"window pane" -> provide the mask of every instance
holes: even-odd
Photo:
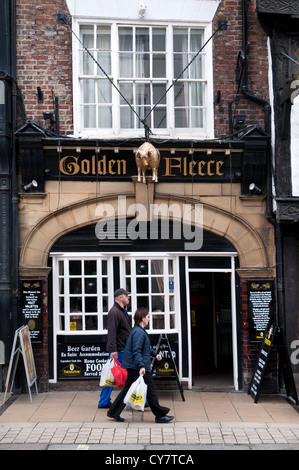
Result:
[[[140,275],[147,275],[148,273],[148,260],[136,260],[136,273]]]
[[[131,109],[127,106],[126,108],[122,107],[120,110],[120,124],[121,128],[125,129],[128,128],[134,128],[134,114]]]
[[[93,315],[90,315],[85,318],[85,329],[88,330],[97,330],[98,328],[98,321],[97,316]]]
[[[85,275],[96,275],[97,273],[97,268],[96,261],[94,260],[86,260],[88,261],[84,261],[84,271]]]
[[[163,260],[151,260],[151,274],[163,274]]]
[[[104,71],[109,75],[111,74],[111,56],[110,52],[98,52],[97,55],[97,61]],[[99,66],[97,64],[97,75],[102,76],[104,76],[105,75]]]
[[[119,50],[122,51],[133,51],[133,33],[132,28],[119,27]]]
[[[179,78],[177,77],[184,78],[188,78],[189,74],[189,68],[185,69],[184,71],[185,68],[188,64],[188,54],[175,54],[174,57],[174,78]],[[182,75],[183,69],[184,73]]]
[[[128,292],[131,292],[132,288],[131,287],[131,278],[127,278],[126,281],[126,285],[125,287]]]
[[[173,48],[174,52],[187,52],[188,50],[188,29],[186,28],[176,28],[174,29],[173,40]]]
[[[155,51],[166,51],[166,30],[163,28],[153,28],[152,35],[152,50]]]
[[[80,27],[81,39],[82,42],[84,46],[85,47],[89,49],[94,47],[94,29],[93,25],[86,25]]]
[[[86,103],[95,103],[95,80],[91,80],[87,79],[89,80],[85,80],[82,82],[83,98],[83,102]]]
[[[81,275],[81,261],[79,260],[69,261],[69,274],[72,275]]]
[[[150,76],[150,55],[147,53],[141,53],[143,54],[138,53],[137,55],[136,53],[136,77],[139,78],[149,78]]]
[[[59,279],[59,294],[64,294],[64,279]]]
[[[103,293],[107,293],[108,291],[108,279],[106,278],[102,278],[102,291]]]
[[[59,330],[64,331],[65,329],[65,317],[63,316],[59,316]]]
[[[161,315],[153,314],[153,318],[152,322],[153,326],[153,329],[165,329],[165,319],[164,315]]]
[[[89,313],[94,312],[94,313],[97,312],[97,297],[86,297],[85,300],[85,312]]]
[[[81,298],[75,297],[71,298],[70,299],[70,312],[73,313],[81,313],[82,311],[82,302]]]
[[[122,94],[130,104],[133,104],[133,84],[131,83],[120,83],[119,87]],[[121,104],[125,104],[127,105],[125,101],[121,95],[120,98],[120,102]]]
[[[149,47],[149,28],[136,28],[136,51],[139,52],[147,52],[150,50]]]
[[[123,78],[129,78],[133,77],[133,54],[124,53],[120,53],[119,56],[119,67],[120,77]]]
[[[166,59],[165,55],[155,54],[153,57],[153,77],[157,78],[162,77],[166,77]]]
[[[82,330],[82,316],[77,315],[75,316],[71,316],[70,319],[70,330],[73,331],[78,331]]]
[[[102,275],[107,275],[107,262],[108,261],[104,260],[102,262]]]
[[[192,127],[203,127],[203,109],[199,108],[198,109],[194,108],[192,109],[191,110],[191,119]]]
[[[160,107],[162,108],[155,108],[154,113],[154,127],[158,129],[165,128],[167,127],[167,112],[166,108]]]
[[[188,111],[185,110],[187,109],[179,109],[175,110],[175,127],[178,128],[185,128],[189,127],[189,118]]]
[[[197,52],[201,49],[202,45],[202,31],[197,29],[191,29],[190,34],[190,52]]]
[[[137,308],[145,307],[145,308],[149,309],[149,298],[148,296],[144,297],[142,297],[138,296],[137,299]]]
[[[99,127],[102,128],[111,128],[112,126],[112,107],[110,106],[106,106],[108,107],[100,107],[99,110],[98,115],[98,119]]]
[[[102,300],[102,304],[103,312],[108,312],[109,305],[108,304],[108,297],[104,296],[103,296]]]
[[[59,261],[59,275],[62,275],[63,277],[64,273],[64,261]]]
[[[203,106],[204,104],[204,84],[200,82],[190,83],[191,91],[191,100],[192,106]]]
[[[154,104],[158,102],[161,98],[163,96],[163,99],[161,100],[160,104],[166,104],[166,95],[165,94],[166,88],[166,84],[162,83],[156,83],[158,84],[153,84],[153,102]]]
[[[188,83],[180,82],[174,86],[175,102],[175,106],[177,106],[184,107],[189,106],[189,92]]]
[[[81,51],[80,54],[80,74],[85,75],[93,75],[94,73],[94,62],[90,55],[85,51]]]
[[[89,279],[90,278],[86,278],[85,281],[85,293],[89,294],[98,292],[97,291],[97,283],[95,278]]]
[[[96,107],[94,106],[84,106],[83,111],[83,127],[86,128],[95,128],[96,126]]]
[[[190,66],[189,71],[189,75],[190,79],[199,79],[203,78],[203,56],[200,55],[196,57],[196,58],[192,63]],[[190,56],[190,61],[191,61],[194,56]]]
[[[155,278],[154,276],[152,279],[152,293],[160,293],[164,292],[164,278],[160,277]]]
[[[140,106],[141,105],[148,105],[152,102],[151,101],[150,84],[147,84],[144,83],[140,84],[136,84],[136,105]]]
[[[82,293],[82,288],[81,279],[70,279],[69,291],[71,295],[72,294]]]
[[[164,312],[165,310],[165,303],[164,296],[152,296],[152,312]]]
[[[130,275],[131,273],[131,264],[130,260],[126,260],[125,263],[125,271],[126,275]]]
[[[98,83],[98,103],[111,103],[112,101],[112,86],[108,79],[106,80],[99,80]]]
[[[97,31],[97,43],[96,45],[97,49],[106,51],[110,50],[111,46],[110,31],[110,26],[98,26]]]
[[[149,292],[149,287],[148,278],[144,278],[146,277],[142,278],[137,278],[137,293],[145,293]]]

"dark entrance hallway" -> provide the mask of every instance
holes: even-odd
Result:
[[[189,274],[191,309],[191,328],[192,350],[192,365],[193,387],[207,389],[219,389],[233,387],[233,368],[232,335],[231,298],[230,273],[220,272],[194,272]]]

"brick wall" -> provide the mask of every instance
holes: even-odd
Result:
[[[259,124],[264,130],[264,110],[262,106],[244,98],[241,94],[237,95],[238,85],[235,78],[235,70],[239,52],[243,49],[242,38],[242,0],[222,0],[214,20],[214,30],[218,25],[218,20],[227,20],[228,24],[228,30],[218,32],[214,39],[213,45],[214,49],[214,97],[219,89],[221,93],[221,105],[214,105],[215,115],[215,137],[226,136],[229,128],[228,119],[228,104],[237,98],[232,107],[233,114],[246,114],[245,126],[250,125]],[[248,12],[248,40],[250,43],[250,47],[248,55],[248,92],[267,101],[269,100],[268,81],[268,62],[267,39],[266,35],[258,21],[254,1],[247,0]],[[234,128],[234,133],[238,130]]]
[[[43,116],[43,112],[54,112],[54,96],[59,98],[60,130],[62,134],[73,133],[72,111],[72,34],[66,24],[57,24],[57,13],[68,13],[65,0],[46,1],[38,0],[17,0],[17,73],[18,83],[23,95],[27,118],[39,121],[50,128],[49,121],[45,122]],[[235,70],[238,54],[242,47],[242,0],[222,0],[214,21],[214,29],[218,24],[218,20],[225,18],[228,22],[228,30],[217,33],[214,39],[214,97],[219,89],[221,93],[221,104],[215,107],[215,136],[228,136],[228,103],[236,98],[237,86],[235,79]],[[259,23],[255,11],[255,2],[248,0],[248,38],[250,42],[248,73],[248,91],[253,94],[268,101],[268,58],[266,36]],[[233,108],[233,113],[246,114],[246,120],[245,125],[258,124],[264,128],[264,108],[240,95]],[[44,103],[37,103],[37,89],[39,85],[44,95]]]
[[[49,128],[51,123],[44,121],[43,112],[54,112],[54,96],[58,97],[59,101],[60,127],[60,132],[64,134],[72,132],[72,77],[71,32],[66,26],[57,24],[57,13],[68,13],[65,1],[61,0],[50,1],[38,0],[16,0],[17,18],[17,80],[23,96],[27,119],[38,121]],[[41,87],[44,97],[44,103],[37,103],[37,87]]]

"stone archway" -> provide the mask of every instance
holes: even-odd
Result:
[[[108,195],[103,198],[95,198],[70,205],[58,210],[42,219],[28,234],[22,246],[20,254],[20,270],[30,268],[35,270],[47,268],[48,256],[51,248],[56,241],[64,235],[72,231],[99,221],[98,210],[99,204],[109,204],[113,209],[116,217],[122,217],[126,215],[127,208],[136,202],[135,193],[128,193],[121,195]],[[245,269],[268,268],[271,264],[271,256],[262,237],[248,221],[241,217],[209,204],[203,204],[203,229],[214,233],[229,240],[236,249],[238,253],[241,268]],[[174,202],[182,208],[181,214],[187,204],[195,204],[199,202],[182,196],[156,194],[154,200],[155,204],[165,203],[166,199],[168,205]],[[119,196],[125,197],[125,206],[119,206]]]

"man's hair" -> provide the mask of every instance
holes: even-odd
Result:
[[[134,320],[135,326],[139,325],[143,319],[143,318],[147,316],[148,312],[148,309],[144,307],[142,307],[137,309],[134,316]]]

